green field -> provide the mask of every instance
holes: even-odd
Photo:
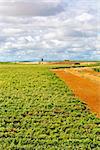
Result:
[[[94,71],[99,72],[100,72],[100,68],[94,68]]]
[[[100,150],[100,135],[99,137],[100,131],[100,119],[97,118],[87,109],[85,104],[81,102],[78,98],[76,98],[70,89],[57,77],[48,69],[48,66],[37,65],[33,65],[1,64],[0,67],[0,150],[92,150]]]

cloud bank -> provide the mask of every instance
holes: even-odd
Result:
[[[72,1],[66,0],[38,0],[34,3],[33,0],[13,0],[9,2],[6,0],[0,0],[0,61],[7,61],[38,60],[42,58],[42,57],[46,60],[57,60],[70,59],[99,60],[100,58],[100,26],[99,13],[100,15],[99,9],[100,4],[99,0],[96,4],[95,0],[77,0],[79,1],[73,0]]]
[[[37,1],[16,1],[8,2],[4,1],[6,2],[1,2],[0,9],[0,14],[4,16],[29,16],[27,17],[32,16],[48,16],[55,15],[63,11],[64,11],[64,6],[63,8],[59,0],[57,1],[50,1],[52,0],[48,1],[49,0],[45,1],[39,0]]]

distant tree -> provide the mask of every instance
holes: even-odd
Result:
[[[42,58],[41,61],[42,62],[45,60]]]
[[[69,60],[63,60],[66,62],[67,61],[71,61]]]

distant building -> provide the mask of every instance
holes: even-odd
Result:
[[[75,62],[74,65],[80,65],[80,62]]]

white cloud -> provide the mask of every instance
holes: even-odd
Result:
[[[21,60],[28,59],[32,59],[39,58],[43,57],[49,59],[83,59],[89,59],[87,58],[93,59],[100,58],[98,57],[100,49],[99,40],[98,32],[100,32],[99,25],[100,27],[100,23],[98,20],[96,7],[94,4],[94,0],[87,0],[86,2],[87,6],[84,6],[85,0],[80,0],[76,2],[75,0],[70,1],[66,0],[55,0],[55,2],[50,0],[47,1],[45,1],[48,5],[50,1],[51,7],[50,5],[51,8],[53,4],[53,8],[57,6],[57,12],[55,8],[54,10],[58,13],[52,15],[52,16],[48,14],[46,8],[45,11],[45,15],[41,16],[42,15],[38,16],[36,15],[25,17],[19,16],[12,16],[14,15],[7,17],[6,15],[5,17],[1,16],[0,19],[0,59],[5,60],[5,59],[14,60],[23,59]],[[66,10],[64,11],[60,11],[65,3],[66,3]],[[58,12],[58,4],[60,9]],[[39,2],[39,0],[36,1]]]
[[[26,0],[28,1],[1,1],[0,4],[0,15],[7,16],[49,16],[54,15],[58,13],[63,11],[64,9],[62,5],[60,0],[54,0],[56,1],[48,0],[39,0],[35,1],[29,0],[31,1]]]
[[[75,18],[77,21],[82,21],[82,22],[91,20],[92,18],[93,20],[93,15],[86,13],[84,13],[80,15]]]
[[[2,33],[3,34],[7,36],[13,36],[15,34],[20,33],[24,30],[16,28],[15,28],[5,28],[1,31]]]

